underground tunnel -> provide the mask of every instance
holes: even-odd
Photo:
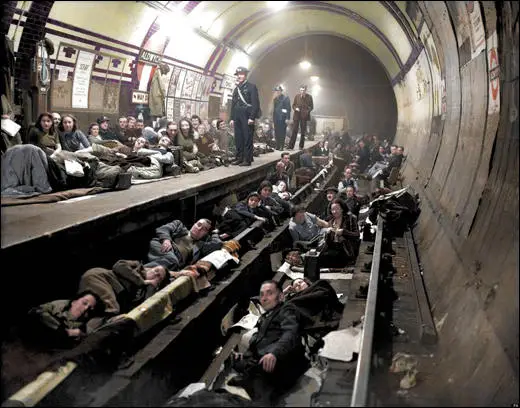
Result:
[[[421,213],[413,232],[421,270],[438,339],[435,352],[436,363],[423,380],[420,397],[424,405],[459,406],[510,406],[518,403],[519,356],[518,351],[518,187],[519,165],[518,108],[519,7],[517,2],[467,1],[463,2],[391,1],[357,2],[335,1],[83,1],[43,1],[4,1],[1,29],[11,58],[12,84],[2,84],[2,111],[6,94],[22,129],[28,129],[42,111],[73,113],[84,129],[102,115],[116,123],[121,114],[153,120],[148,107],[148,86],[157,63],[169,64],[170,70],[162,79],[167,91],[164,110],[169,121],[191,114],[229,121],[237,66],[250,69],[250,81],[257,86],[263,115],[272,116],[273,87],[281,85],[292,100],[303,83],[313,97],[319,133],[328,127],[337,132],[346,130],[352,135],[374,134],[406,149],[400,180],[420,196]],[[195,208],[220,196],[213,191],[197,204],[194,183],[176,196],[183,204],[164,199],[168,191],[155,194],[162,206],[140,219],[152,202],[135,198],[142,211],[124,226],[112,219],[111,231],[93,228],[80,234],[78,225],[106,217],[121,204],[101,197],[92,207],[87,200],[70,204],[83,213],[81,222],[66,214],[63,203],[2,207],[2,250],[5,267],[27,255],[22,246],[59,234],[62,244],[67,246],[66,228],[71,228],[70,252],[87,239],[94,249],[96,240],[132,231],[134,240],[141,228],[151,228],[173,208],[194,218]],[[34,59],[49,67],[50,80],[42,87],[34,66]],[[3,320],[11,298],[23,295],[4,286]],[[78,85],[78,66],[88,66],[86,91]],[[38,42],[48,38],[54,45],[46,62]],[[251,173],[241,192],[264,177]],[[226,180],[221,194],[234,192],[239,187]],[[132,201],[116,211],[129,212]],[[49,220],[62,224],[49,231]],[[225,182],[213,179],[214,191]],[[185,92],[188,77],[195,85]],[[22,258],[35,268],[34,260]]]

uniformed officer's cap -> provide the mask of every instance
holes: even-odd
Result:
[[[243,67],[238,67],[236,70],[234,75],[242,74],[246,74],[250,72],[249,71],[247,68]]]
[[[278,91],[283,92],[283,89],[281,85],[279,85],[275,87],[274,86],[273,91]]]

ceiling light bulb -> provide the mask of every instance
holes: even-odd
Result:
[[[317,82],[319,80],[319,76],[311,76],[310,78],[312,82]]]
[[[267,1],[267,3],[268,7],[275,10],[279,10],[285,7],[289,2],[287,1]]]
[[[305,70],[309,69],[311,67],[311,63],[309,61],[305,60],[303,61],[301,61],[299,65],[301,66],[299,67]]]

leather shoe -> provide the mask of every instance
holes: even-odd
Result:
[[[233,165],[240,165],[242,162],[242,160],[238,159],[235,160],[230,163]]]
[[[243,167],[246,166],[251,166],[251,162],[242,162],[238,165]]]

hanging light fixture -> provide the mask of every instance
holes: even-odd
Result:
[[[305,36],[304,41],[304,56],[303,60],[299,63],[301,69],[306,70],[310,69],[310,68],[312,65],[308,57],[308,50],[307,43],[307,39]]]

